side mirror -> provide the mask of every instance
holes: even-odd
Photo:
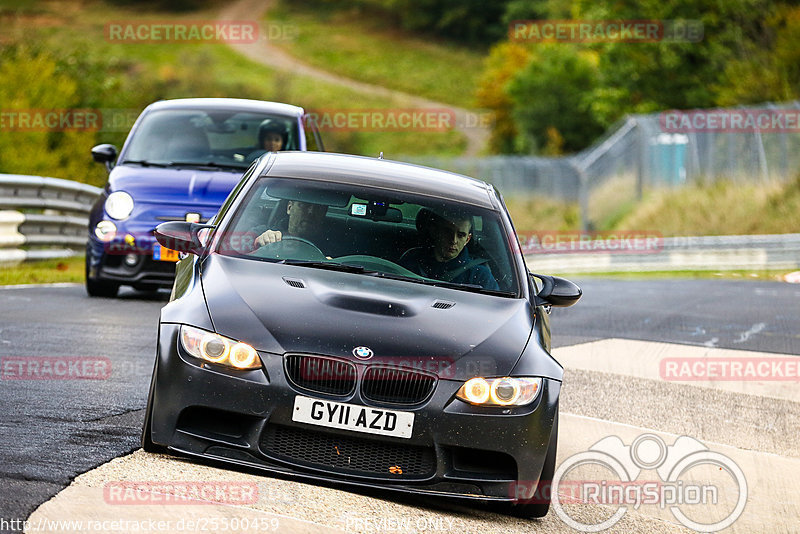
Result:
[[[542,287],[536,296],[537,304],[547,304],[558,307],[566,307],[571,306],[577,302],[582,296],[582,290],[574,283],[566,279],[554,276],[540,275],[531,273],[531,276],[537,278],[542,281]]]
[[[113,167],[113,163],[117,157],[117,151],[116,147],[110,144],[102,144],[96,146],[91,149],[91,153],[94,161],[99,163],[103,163],[109,172]]]
[[[157,226],[154,233],[157,241],[166,248],[180,252],[196,254],[200,254],[206,249],[200,234],[202,230],[212,228],[212,225],[185,222],[181,221],[172,221],[163,223]]]

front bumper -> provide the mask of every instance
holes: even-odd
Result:
[[[511,409],[491,409],[475,407],[453,398],[462,382],[440,379],[432,397],[421,405],[410,408],[376,404],[362,399],[358,389],[347,399],[299,390],[289,383],[284,374],[282,355],[261,353],[264,369],[249,371],[229,371],[202,365],[178,348],[178,324],[160,324],[155,388],[152,393],[151,435],[153,442],[177,452],[305,478],[415,493],[499,501],[512,501],[516,484],[537,485],[549,446],[558,404],[560,381],[544,379],[541,394],[531,406]],[[291,421],[295,396],[312,396],[355,404],[362,404],[415,413],[413,434],[409,440],[313,426]],[[395,465],[409,466],[400,474],[390,468]]]
[[[143,289],[154,288],[171,288],[175,277],[175,263],[170,261],[153,260],[153,247],[156,242],[153,235],[137,237],[133,245],[128,245],[120,239],[116,239],[110,243],[104,243],[92,238],[89,242],[87,248],[88,275],[91,279],[110,281],[132,286]],[[136,258],[136,263],[130,265],[124,260],[129,254]]]

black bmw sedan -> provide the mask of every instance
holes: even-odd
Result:
[[[549,307],[571,305],[579,299],[581,290],[566,279],[529,273],[501,195],[486,182],[438,170],[374,158],[307,152],[279,152],[266,155],[253,164],[222,206],[213,226],[186,222],[163,222],[155,232],[163,247],[187,253],[178,266],[171,299],[161,312],[157,350],[142,439],[144,449],[211,459],[298,477],[431,495],[483,500],[508,513],[532,517],[545,516],[549,507],[549,483],[555,467],[559,396],[563,370],[550,354]]]

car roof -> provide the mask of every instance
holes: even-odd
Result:
[[[343,183],[418,194],[462,202],[489,209],[497,209],[492,200],[492,186],[480,180],[447,171],[396,161],[360,156],[330,153],[290,151],[280,151],[272,154],[263,167],[262,175],[267,176],[316,180]]]
[[[161,100],[149,105],[146,110],[185,109],[194,109],[203,108],[223,110],[231,110],[252,111],[272,113],[293,116],[302,116],[304,112],[303,108],[297,106],[281,103],[265,101],[245,99],[227,98],[189,98],[185,99]]]

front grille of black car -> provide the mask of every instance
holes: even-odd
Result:
[[[307,355],[288,355],[285,360],[286,373],[289,380],[295,385],[300,388],[331,395],[351,395],[355,389],[357,372],[355,367],[352,363],[329,358]]]
[[[262,434],[260,441],[261,450],[267,455],[276,459],[325,470],[384,477],[391,479],[421,479],[431,477],[436,471],[436,457],[432,448],[399,444],[392,444],[355,437],[343,436],[280,425],[269,425]]]
[[[436,382],[436,377],[413,370],[394,367],[373,366],[368,368],[363,377],[361,387],[362,397],[376,402],[411,405],[420,403],[428,399],[433,392]]]

